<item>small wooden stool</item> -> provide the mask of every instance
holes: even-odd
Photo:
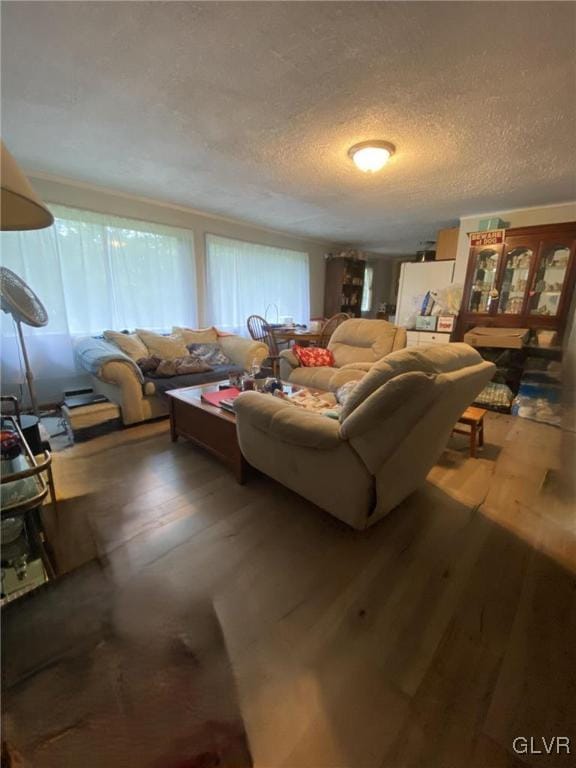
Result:
[[[469,426],[469,430],[460,429],[454,427],[453,432],[470,436],[470,456],[476,458],[476,447],[482,447],[484,444],[484,417],[487,411],[481,408],[469,406],[459,419],[457,423]]]

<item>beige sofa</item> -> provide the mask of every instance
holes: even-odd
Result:
[[[362,378],[378,360],[390,353],[406,346],[406,331],[384,320],[360,319],[349,319],[337,327],[328,344],[328,349],[332,351],[335,359],[335,367],[300,367],[297,359],[291,351],[283,351],[280,356],[280,375],[283,380],[325,390],[335,390],[345,382]]]
[[[439,457],[459,416],[492,377],[495,368],[466,343],[411,348],[395,352],[380,360],[356,386],[344,406],[339,421],[301,409],[278,398],[258,393],[243,393],[236,401],[238,435],[241,450],[249,463],[355,528],[363,529],[378,521],[424,482],[428,472]]]
[[[154,382],[145,380],[141,371],[134,359],[110,342],[99,338],[84,337],[77,340],[75,346],[75,354],[78,367],[90,374],[93,388],[96,393],[103,394],[111,401],[119,405],[124,425],[130,425],[169,414],[167,398],[157,395]],[[246,370],[253,364],[262,362],[269,354],[268,347],[263,343],[235,335],[221,335],[214,329],[209,329],[214,331],[213,336],[204,331],[198,332],[190,331],[191,339],[196,332],[200,343],[217,343],[234,364]]]

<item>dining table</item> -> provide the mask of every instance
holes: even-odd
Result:
[[[311,330],[304,328],[292,327],[288,326],[282,327],[278,327],[270,326],[270,329],[274,336],[277,342],[284,343],[289,342],[293,342],[303,346],[306,346],[318,343],[322,337],[322,330]]]

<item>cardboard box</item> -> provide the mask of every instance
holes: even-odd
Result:
[[[522,348],[527,341],[530,333],[529,329],[521,328],[476,327],[468,331],[464,336],[464,341],[474,347],[492,347],[516,349]]]
[[[459,233],[459,227],[441,229],[437,233],[435,261],[445,260],[454,260],[456,257]]]
[[[505,222],[499,218],[495,217],[480,220],[478,226],[478,231],[485,231],[501,229],[505,229]]]
[[[556,331],[552,330],[537,330],[536,335],[537,345],[546,348],[556,346],[558,343],[558,335]]]
[[[114,403],[107,401],[86,406],[74,408],[62,407],[62,415],[66,423],[68,432],[72,434],[75,441],[79,442],[121,427],[121,415],[120,408]]]

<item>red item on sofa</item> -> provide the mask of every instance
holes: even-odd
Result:
[[[335,363],[333,354],[329,349],[314,347],[303,347],[296,344],[290,349],[298,360],[301,366],[306,367],[334,366]]]

